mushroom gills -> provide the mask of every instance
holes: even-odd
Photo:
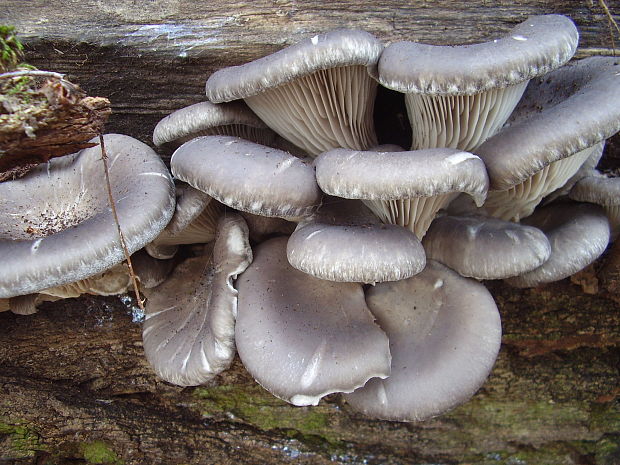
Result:
[[[246,103],[267,125],[283,137],[313,156],[333,148],[344,147],[363,150],[377,144],[377,140],[372,119],[377,83],[369,75],[365,66],[355,65],[319,70],[283,85],[269,89],[259,94],[245,98]]]
[[[598,147],[593,146],[567,157],[551,163],[521,183],[509,189],[501,191],[489,191],[483,208],[488,215],[508,221],[518,221],[532,214],[535,208],[543,198],[563,186],[579,169],[583,164]]]
[[[413,133],[411,150],[439,147],[457,148],[468,151],[472,150],[497,132],[505,123],[521,98],[529,81],[525,81],[505,88],[498,88],[472,95],[431,95],[412,93],[405,94],[406,106]]]

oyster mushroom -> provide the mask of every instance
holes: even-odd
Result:
[[[0,298],[34,293],[45,289],[70,283],[101,273],[123,261],[125,256],[118,238],[117,227],[110,210],[107,191],[102,180],[104,175],[100,147],[92,147],[71,155],[55,159],[39,166],[21,179],[0,183],[0,254],[3,258],[0,267]],[[120,224],[125,236],[127,249],[132,253],[154,239],[163,229],[171,218],[174,207],[173,184],[168,170],[154,151],[144,144],[128,136],[111,134],[104,136],[109,159],[109,170],[111,185]]]
[[[337,30],[309,38],[270,55],[243,65],[223,69],[213,74],[206,83],[206,93],[209,100],[216,103],[242,99],[270,127],[283,137],[313,156],[335,147],[349,147],[355,149],[365,149],[377,144],[372,117],[377,84],[370,75],[376,64],[383,49],[382,44],[369,33],[358,30]]]
[[[531,16],[501,38],[480,44],[456,46],[437,46],[411,42],[397,42],[387,47],[381,56],[378,67],[380,83],[386,87],[404,93],[413,134],[412,149],[421,149],[437,147],[448,147],[471,151],[500,129],[510,115],[525,89],[529,79],[545,74],[567,62],[575,52],[578,40],[578,31],[570,18],[558,15]]]

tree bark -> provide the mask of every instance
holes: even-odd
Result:
[[[316,407],[291,407],[262,390],[238,362],[207,386],[179,389],[157,379],[149,368],[142,350],[140,324],[132,322],[133,310],[118,299],[86,297],[45,304],[40,312],[29,317],[0,312],[0,464],[64,464],[73,463],[179,464],[350,463],[387,464],[586,464],[609,465],[620,463],[620,307],[618,295],[618,246],[576,283],[602,279],[598,288],[565,281],[529,290],[516,290],[499,283],[487,283],[501,310],[504,332],[502,350],[489,380],[470,402],[434,420],[409,424],[369,420],[351,411],[338,395],[329,396]],[[15,24],[27,46],[27,60],[39,68],[64,73],[91,95],[109,97],[113,112],[106,131],[124,133],[148,142],[156,122],[175,109],[204,99],[204,82],[212,71],[258,58],[313,34],[340,27],[361,27],[387,42],[405,39],[441,44],[474,42],[503,33],[532,14],[561,13],[573,18],[581,32],[579,55],[612,54],[609,24],[598,2],[516,0],[507,3],[478,0],[445,2],[407,1],[320,1],[192,2],[157,0],[146,2],[60,0],[56,2],[5,0],[0,8],[0,24]],[[617,138],[603,163],[618,168]],[[620,3],[607,1],[610,11],[618,13]]]

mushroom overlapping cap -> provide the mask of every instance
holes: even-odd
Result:
[[[157,145],[173,142],[178,146],[195,137],[209,135],[226,135],[242,137],[255,142],[267,145],[274,141],[276,134],[268,128],[266,124],[261,120],[242,102],[232,102],[220,104],[216,104],[209,102],[200,102],[175,111],[161,120],[156,126],[153,133],[153,143]]]
[[[509,219],[527,216],[543,196],[562,186],[595,151],[601,150],[597,144],[620,130],[620,66],[615,58],[608,57],[590,57],[568,65],[531,82],[522,102],[505,128],[478,148],[475,152],[485,161],[490,179],[490,192],[486,207],[491,215]],[[518,204],[525,202],[527,207],[524,211],[505,210],[504,205],[508,203]],[[533,200],[523,194],[530,192],[538,194]]]
[[[336,149],[322,154],[315,161],[317,182],[324,192],[339,197],[367,200],[366,205],[385,223],[397,224],[409,228],[421,239],[438,210],[445,206],[461,192],[469,194],[474,200],[476,204],[481,205],[485,198],[488,186],[488,180],[484,164],[476,155],[458,150],[446,148],[398,152],[355,151],[344,149]]]
[[[287,255],[289,262],[293,267],[319,278],[333,281],[371,283],[405,279],[423,270],[426,261],[425,253],[417,237],[409,230],[400,226],[383,224],[361,201],[332,198],[324,201],[316,214],[300,223],[295,232],[290,236],[287,246]]]
[[[505,37],[479,44],[456,46],[438,46],[409,42],[398,42],[388,46],[382,55],[379,64],[379,80],[384,86],[404,93],[413,134],[412,149],[439,147],[450,147],[473,151],[483,141],[494,134],[504,123],[521,97],[529,79],[551,71],[569,60],[577,49],[578,31],[569,18],[557,15],[532,17],[515,27]]]
[[[175,176],[232,208],[264,216],[289,217],[299,217],[306,216],[313,212],[321,202],[321,192],[316,182],[313,166],[285,152],[233,137],[225,136],[207,136],[197,138],[184,144],[176,150],[171,159],[171,169]]]
[[[547,236],[551,245],[551,256],[543,265],[531,271],[505,280],[514,287],[531,287],[563,279],[581,270],[596,260],[604,251],[609,243],[610,233],[608,220],[602,208],[596,205],[581,203],[552,203],[535,211],[532,215],[522,221],[526,224],[541,229]]]
[[[480,279],[501,279],[522,274],[540,266],[550,257],[551,247],[544,233],[538,229],[533,227],[492,218],[477,216],[460,217],[456,216],[443,216],[434,220],[422,241],[428,259],[433,259],[456,271],[462,276]]]
[[[22,179],[0,183],[0,254],[2,261],[0,276],[0,298],[32,293],[43,289],[76,281],[97,274],[124,260],[124,254],[118,238],[117,228],[109,206],[100,148],[97,146],[42,164]],[[121,227],[130,253],[136,251],[155,238],[170,220],[174,209],[174,187],[168,170],[155,152],[144,144],[128,136],[111,134],[105,136],[111,186]]]
[[[265,241],[256,248],[254,262],[238,279],[239,301],[235,337],[238,353],[245,367],[261,385],[275,395],[296,405],[316,405],[323,396],[335,392],[349,392],[362,385],[371,377],[386,377],[389,373],[390,357],[387,338],[375,323],[366,305],[361,285],[356,283],[339,283],[318,279],[291,267],[286,258],[286,238],[282,237]]]
[[[372,117],[377,84],[370,75],[373,71],[383,49],[382,44],[369,33],[358,30],[337,30],[309,38],[270,55],[246,64],[221,70],[213,74],[207,81],[206,92],[210,101],[219,102],[243,98],[250,108],[270,127],[283,137],[313,156],[330,149],[342,146],[359,149],[364,149],[376,144],[376,138]]]
[[[344,397],[355,410],[376,418],[400,421],[420,421],[440,414],[468,400],[484,382],[491,370],[498,353],[501,341],[501,327],[500,316],[492,297],[482,284],[461,276],[444,266],[431,260],[423,272],[406,280],[378,284],[368,289],[366,297],[368,305],[380,326],[388,335],[392,355],[391,374],[387,379],[372,379],[363,387]]]
[[[611,239],[615,240],[620,233],[620,178],[611,176],[607,176],[597,171],[592,171],[589,176],[584,177],[575,184],[568,194],[570,198],[577,201],[593,203],[602,206],[608,217],[611,229]]]
[[[252,261],[252,252],[249,245],[247,225],[238,214],[229,214],[220,220],[212,253],[189,259],[178,266],[164,283],[146,292],[147,297],[146,312],[143,328],[143,337],[145,354],[156,373],[165,380],[181,386],[190,386],[204,383],[229,366],[234,356],[234,326],[237,304],[237,292],[233,286],[233,281]]]

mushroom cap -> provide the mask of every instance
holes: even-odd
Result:
[[[54,159],[39,166],[22,178],[0,184],[0,254],[3,258],[0,275],[0,297],[9,297],[37,292],[42,289],[77,281],[102,272],[124,260],[124,252],[119,242],[117,227],[110,209],[99,147],[92,147],[71,155]],[[174,209],[174,190],[170,174],[157,154],[146,145],[128,136],[111,134],[105,136],[111,186],[119,220],[129,252],[133,253],[155,238],[170,220]]]
[[[354,283],[337,283],[318,279],[292,268],[286,258],[286,237],[267,240],[256,248],[254,263],[238,278],[239,300],[235,339],[239,355],[246,368],[262,386],[278,397],[297,405],[316,405],[323,396],[335,392],[350,392],[374,376],[384,377],[389,374],[390,357],[387,338],[375,323],[366,305],[361,285]]]
[[[388,336],[392,355],[391,375],[385,380],[372,379],[363,387],[345,396],[346,401],[356,410],[375,418],[400,421],[421,421],[440,414],[468,400],[484,382],[492,368],[500,347],[501,339],[501,324],[499,312],[490,294],[482,284],[463,277],[437,262],[429,261],[424,272],[406,280],[378,284],[367,291],[366,300],[378,323]]]
[[[511,30],[507,35],[499,39],[479,44],[456,46],[437,46],[412,42],[397,42],[387,47],[381,56],[378,66],[380,83],[388,88],[406,93],[421,93],[439,95],[461,95],[478,93],[492,89],[510,86],[549,72],[567,62],[576,51],[578,40],[578,32],[571,19],[560,15],[544,15],[531,17]]]
[[[278,86],[315,71],[342,66],[361,65],[369,67],[375,67],[384,46],[373,36],[365,31],[341,29],[317,35],[290,46],[275,53],[243,65],[226,68],[216,72],[209,77],[206,84],[206,94],[209,100],[216,103],[246,98],[260,93],[269,88]]]
[[[321,192],[317,185],[312,166],[285,152],[229,136],[207,136],[194,139],[182,145],[173,155],[171,161],[172,172],[178,178],[233,208],[264,216],[297,217],[309,215],[321,202]]]
[[[563,279],[581,270],[594,261],[603,253],[609,243],[610,235],[610,229],[607,217],[600,206],[583,203],[555,203],[538,209],[530,216],[523,220],[523,223],[540,229],[546,234],[551,245],[551,256],[543,265],[531,271],[518,276],[506,279],[507,284],[517,287],[531,287]]]
[[[488,179],[484,165],[480,158],[470,153],[448,148],[438,148],[414,151],[392,152],[357,151],[346,149],[335,149],[321,154],[315,161],[317,182],[324,192],[338,197],[374,200],[390,200],[420,197],[426,197],[455,192],[464,192],[472,196],[477,204],[481,205],[485,199],[488,186]]]
[[[144,248],[131,255],[132,267],[138,279],[142,289],[149,289],[158,286],[164,282],[172,270],[176,262],[170,259],[157,259],[148,254]]]
[[[569,193],[570,198],[576,201],[594,203],[603,206],[614,206],[620,204],[620,177],[609,177],[594,170],[589,176],[584,177],[575,184]]]
[[[202,191],[194,188],[188,184],[179,180],[175,180],[175,193],[176,201],[174,214],[165,229],[166,232],[172,235],[178,234],[186,228],[200,215],[213,199],[208,195]]]
[[[423,239],[423,243],[427,258],[435,260],[458,272],[462,276],[480,279],[501,279],[518,275],[536,268],[541,265],[550,257],[551,247],[544,233],[538,229],[533,227],[492,218],[477,216],[460,217],[456,216],[444,216],[435,219]]]
[[[203,132],[215,127],[236,124],[262,129],[268,129],[267,125],[261,120],[242,102],[233,102],[222,104],[216,104],[209,102],[200,102],[175,111],[164,118],[156,125],[153,134],[153,143],[157,146],[176,140],[193,136],[204,135]]]
[[[485,162],[493,190],[506,190],[528,178],[551,163],[580,152],[611,136],[620,130],[620,63],[613,57],[589,57],[559,69],[530,83],[523,99],[504,128],[477,148],[476,152]]]
[[[426,260],[424,250],[415,234],[402,226],[382,224],[360,201],[353,200],[331,199],[330,203],[324,203],[312,218],[301,223],[289,239],[287,246],[287,257],[292,266],[315,277],[332,281],[372,283],[405,279],[423,270]]]
[[[165,282],[147,292],[146,312],[143,327],[143,338],[145,354],[156,373],[165,380],[177,385],[191,386],[205,383],[230,365],[234,356],[234,326],[237,304],[237,293],[232,282],[252,261],[252,252],[249,245],[247,225],[239,215],[230,214],[220,220],[213,253],[189,259],[179,265]]]

